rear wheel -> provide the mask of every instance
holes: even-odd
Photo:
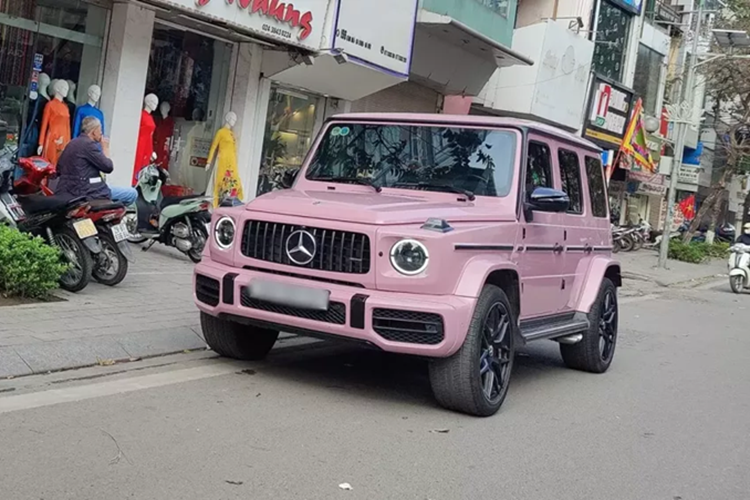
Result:
[[[733,292],[737,294],[743,292],[744,286],[744,276],[740,275],[730,276],[730,286]]]
[[[114,239],[114,237],[105,230],[100,230],[99,235],[102,247],[102,252],[96,256],[92,276],[98,282],[107,286],[114,286],[122,282],[127,274],[128,270],[128,263],[127,258],[123,255]]]
[[[618,326],[618,316],[617,289],[610,279],[604,278],[601,285],[598,297],[588,316],[590,327],[583,335],[582,340],[575,344],[560,344],[560,349],[563,360],[569,368],[596,373],[603,373],[608,369],[613,359],[617,340]]]
[[[242,360],[259,360],[265,358],[274,345],[279,335],[278,331],[243,325],[238,323],[217,318],[208,314],[201,312],[201,326],[205,341],[211,349],[221,356]]]
[[[88,284],[92,275],[93,262],[90,252],[83,242],[72,229],[65,228],[55,232],[54,236],[56,245],[61,249],[65,262],[69,264],[69,268],[60,279],[60,286],[65,290],[72,292],[77,292],[83,290]]]
[[[489,416],[495,414],[500,408],[507,394],[514,360],[516,328],[516,316],[505,292],[497,286],[487,285],[482,292],[476,306],[465,342],[459,351],[449,358],[433,360],[430,365],[430,379],[433,392],[439,404],[446,408],[476,416]]]

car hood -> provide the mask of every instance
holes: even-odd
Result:
[[[437,195],[443,199],[435,199],[435,193],[430,193],[426,196],[406,194],[320,191],[283,190],[266,194],[254,200],[247,205],[247,210],[299,217],[370,224],[407,224],[424,222],[429,218],[440,218],[450,221],[498,221],[515,220],[514,207],[506,199],[501,204],[476,201],[458,201],[442,194]]]

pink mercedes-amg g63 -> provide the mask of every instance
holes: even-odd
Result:
[[[213,214],[209,242],[194,277],[194,290],[206,342],[220,355],[251,361],[265,357],[281,332],[357,340],[383,350],[428,358],[431,384],[437,401],[446,408],[484,417],[498,411],[507,394],[517,348],[532,340],[558,341],[563,360],[569,367],[595,373],[606,372],[612,361],[617,341],[618,321],[617,289],[621,284],[620,265],[611,258],[611,238],[605,177],[597,147],[579,137],[540,123],[491,117],[404,114],[351,114],[329,118],[290,188],[263,195],[242,207],[221,207]]]

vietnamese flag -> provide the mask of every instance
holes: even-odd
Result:
[[[694,193],[683,200],[679,203],[679,207],[682,213],[687,220],[692,220],[695,216],[695,208],[696,198]]]

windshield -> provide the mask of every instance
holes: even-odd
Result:
[[[516,136],[512,131],[433,126],[346,123],[330,125],[306,172],[306,179],[316,181],[367,182],[378,187],[473,193],[478,196],[505,197],[510,192],[514,169]]]

